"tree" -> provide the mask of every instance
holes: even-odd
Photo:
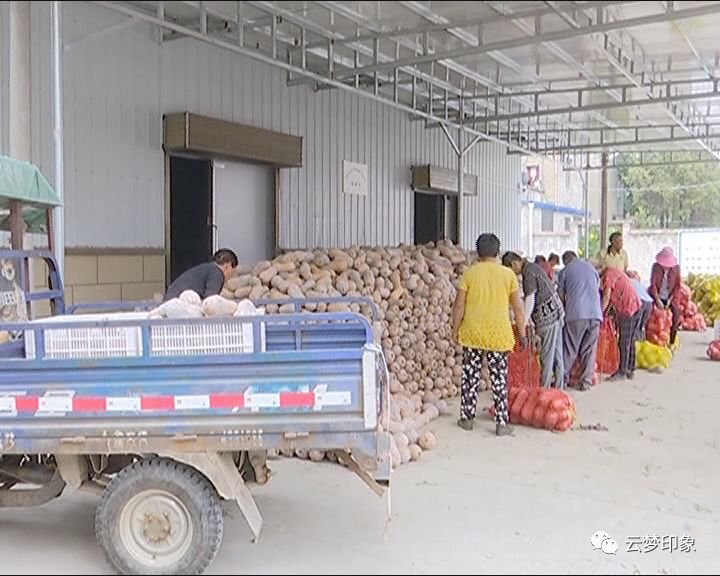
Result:
[[[624,157],[620,156],[618,170],[622,186],[626,189],[626,215],[633,217],[638,227],[645,228],[676,228],[715,227],[720,225],[720,163],[694,164],[668,164],[655,166],[622,166]],[[663,162],[668,159],[660,155],[645,155],[649,162]],[[674,157],[681,159],[681,154]]]
[[[589,243],[588,241],[589,251],[587,255],[585,252],[585,238],[584,229],[579,236],[579,256],[586,259],[591,258],[595,258],[601,250],[600,239],[600,226],[596,224],[589,227]],[[622,232],[622,227],[610,226],[608,230],[608,235],[617,231]]]

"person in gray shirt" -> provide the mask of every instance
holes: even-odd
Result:
[[[567,385],[573,366],[577,360],[580,364],[581,373],[580,380],[580,390],[587,390],[591,388],[595,365],[601,323],[603,318],[600,293],[600,281],[598,272],[592,265],[579,259],[576,253],[568,251],[563,254],[564,268],[558,279],[558,292],[565,306],[565,325],[563,333],[563,353],[566,370],[565,379]]]
[[[565,385],[565,374],[563,356],[563,342],[562,333],[564,312],[562,303],[548,274],[541,266],[526,259],[514,252],[506,252],[502,258],[502,264],[509,268],[522,277],[522,284],[525,301],[525,317],[531,319],[540,341],[540,348],[539,353],[542,370],[541,380],[544,387],[548,388],[552,386],[554,376],[555,387],[562,389]]]
[[[231,277],[238,265],[238,259],[235,253],[228,249],[220,249],[215,253],[211,262],[200,264],[182,273],[168,288],[165,297],[166,301],[177,297],[186,290],[193,290],[203,299],[220,293],[226,280]]]

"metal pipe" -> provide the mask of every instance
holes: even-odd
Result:
[[[609,221],[608,208],[608,152],[602,152],[601,196],[601,212],[600,235],[600,241],[601,249],[606,247],[608,240],[608,227]]]
[[[238,46],[243,47],[244,45],[244,1],[237,1],[237,42]]]
[[[720,139],[720,133],[706,133],[708,134],[644,139],[641,137],[631,141],[625,141],[623,140],[614,142],[610,141],[590,142],[592,143],[541,147],[533,149],[532,153],[540,155],[543,154],[550,154],[562,152],[582,151],[598,151],[604,148],[636,147],[636,146],[682,142],[695,142],[699,137],[709,141]]]
[[[589,197],[589,183],[588,181],[589,175],[587,170],[585,170],[585,177],[582,176],[582,171],[578,169],[578,173],[580,174],[583,184],[584,191],[583,205],[584,203],[584,250],[585,258],[589,258],[590,234],[590,220]]]
[[[534,253],[534,201],[530,198],[527,205],[528,205],[528,257],[532,257]]]
[[[461,151],[458,146],[453,139],[449,132],[448,128],[443,124],[440,125],[441,129],[447,138],[453,149],[455,151],[456,155],[461,155]]]
[[[200,10],[200,30],[202,35],[207,35],[208,31],[208,19],[207,6],[205,1],[201,1],[199,6]]]
[[[52,63],[53,123],[54,155],[54,182],[55,190],[60,201],[64,203],[64,164],[63,131],[62,63],[62,38],[61,1],[53,0],[51,6]],[[53,243],[60,278],[64,279],[65,226],[64,217],[64,208],[61,204],[53,210],[55,237]]]
[[[459,119],[457,147],[458,151],[457,160],[458,198],[456,216],[457,214],[457,224],[456,229],[457,239],[457,243],[460,247],[464,247],[464,224],[463,220],[464,186],[464,158],[465,154],[464,145],[464,100],[461,99],[459,105]]]
[[[482,117],[477,119],[494,122],[510,119],[521,119],[543,117],[555,115],[582,113],[629,107],[694,101],[699,100],[715,100],[720,98],[720,91],[714,89],[699,93],[685,93],[654,98],[646,98],[615,102],[610,102],[587,104],[580,107],[574,106],[536,110],[494,115],[486,118]]]
[[[717,158],[697,158],[699,159],[680,160],[670,159],[666,161],[651,161],[623,162],[622,166],[626,168],[633,167],[644,167],[676,165],[710,164],[718,163]],[[604,169],[601,165],[588,165],[583,168],[589,171],[596,171]],[[616,168],[619,166],[614,165],[610,165],[611,168]],[[566,171],[570,169],[565,169]]]

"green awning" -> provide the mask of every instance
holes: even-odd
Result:
[[[10,230],[9,208],[12,201],[17,200],[22,204],[23,218],[27,226],[27,232],[36,233],[46,232],[46,208],[57,206],[62,204],[56,192],[36,166],[30,163],[21,161],[5,156],[0,155],[0,230]]]
[[[0,207],[8,208],[11,200],[17,200],[23,203],[45,208],[49,206],[58,206],[62,204],[54,189],[35,165],[4,156],[0,156]]]

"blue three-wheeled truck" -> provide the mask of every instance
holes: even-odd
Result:
[[[1,297],[29,308],[49,299],[55,315],[46,319],[0,324],[0,507],[39,506],[72,489],[95,490],[99,496],[95,524],[98,541],[116,571],[128,574],[200,574],[209,566],[221,544],[223,529],[222,499],[236,502],[256,539],[262,530],[262,518],[246,484],[266,482],[270,475],[265,461],[268,450],[303,448],[330,451],[381,496],[390,488],[389,438],[378,421],[388,399],[385,361],[374,341],[371,323],[358,313],[299,313],[292,314],[184,320],[151,320],[147,314],[67,314],[61,281],[51,252],[1,251],[2,265],[16,271]],[[34,292],[29,281],[32,257],[45,260],[49,287]]]

